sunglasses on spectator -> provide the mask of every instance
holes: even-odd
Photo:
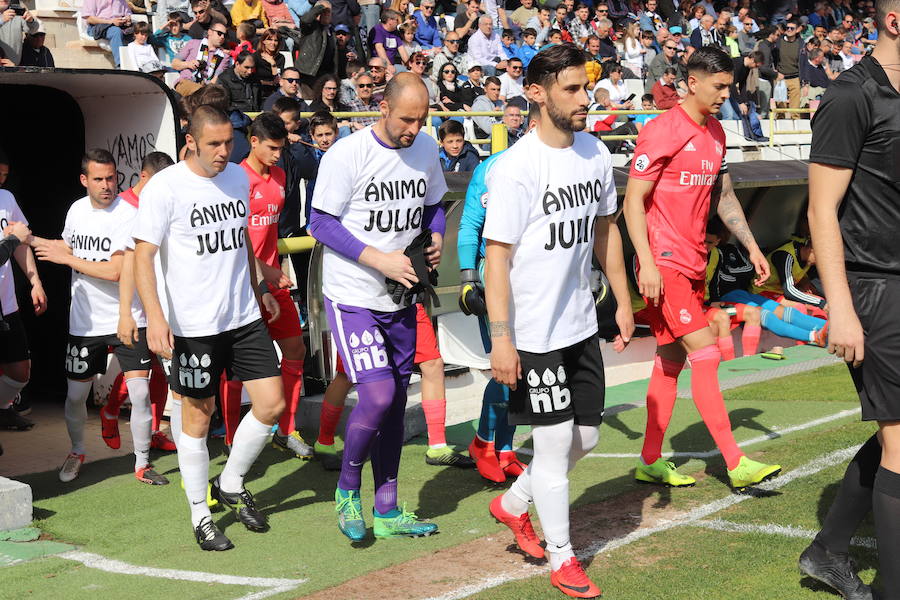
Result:
[[[442,71],[443,74],[457,74],[457,71],[454,69],[447,69]]]
[[[374,84],[373,83],[369,83],[365,84],[366,83],[364,83],[357,84],[357,87],[362,88],[374,88]]]
[[[299,78],[294,78],[282,77],[283,80],[288,82],[289,83],[297,83],[300,81]]]
[[[669,46],[667,45],[663,48],[670,50],[677,50],[677,46]]]
[[[337,89],[337,87],[323,87],[323,91],[336,91]]]
[[[420,65],[424,65],[427,63],[423,60],[415,60],[417,61],[412,61],[413,64]]]
[[[339,31],[335,32],[335,35],[344,36],[346,36],[350,34],[347,32],[342,31]]]
[[[213,33],[215,33],[219,35],[224,36],[226,35],[226,31],[209,29],[211,30],[208,30]]]
[[[512,70],[522,70],[522,66],[510,66],[509,69]]]
[[[456,39],[447,39],[446,38],[445,43],[452,44],[458,44],[460,40]]]
[[[433,6],[424,5],[420,8],[423,10],[427,10],[426,9],[430,10],[434,10],[435,7]]]
[[[600,13],[607,13],[609,12],[608,9],[599,9],[595,12]]]
[[[370,70],[375,71],[381,71],[385,70],[385,67],[378,65],[368,65]]]

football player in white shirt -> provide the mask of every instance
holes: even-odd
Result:
[[[285,406],[280,369],[274,347],[260,313],[261,302],[274,321],[280,316],[280,307],[261,277],[277,286],[282,272],[268,273],[254,256],[247,230],[249,181],[243,168],[227,161],[234,144],[233,129],[226,114],[208,105],[194,111],[186,140],[190,157],[156,174],[144,187],[132,236],[135,241],[135,275],[138,292],[147,314],[147,339],[150,349],[163,358],[171,389],[182,397],[181,431],[176,440],[179,464],[190,509],[195,538],[203,550],[228,550],[234,545],[213,523],[207,503],[209,456],[206,441],[216,391],[223,368],[243,382],[253,404],[235,433],[231,453],[221,474],[212,483],[212,496],[235,512],[236,518],[252,531],[268,530],[267,517],[257,509],[252,495],[244,488],[244,478],[269,438],[272,425],[276,424]],[[158,281],[153,262],[158,254],[161,274]]]
[[[33,428],[33,422],[19,415],[12,405],[21,391],[28,383],[30,376],[30,354],[25,330],[16,297],[12,260],[0,265],[0,428],[22,430]],[[46,311],[47,299],[36,266],[34,255],[28,245],[21,243],[16,246],[13,256],[32,286],[31,296],[35,314],[40,315]],[[7,190],[0,189],[0,232],[15,224],[27,226],[27,222],[13,194]],[[0,150],[0,187],[4,183],[9,171],[9,162]]]
[[[136,210],[116,194],[117,172],[114,157],[104,149],[89,149],[82,160],[80,180],[89,194],[72,204],[67,214],[61,241],[35,238],[33,246],[39,259],[72,268],[72,287],[68,338],[65,361],[67,388],[65,419],[72,447],[59,473],[60,481],[69,482],[78,476],[85,457],[84,431],[87,415],[86,400],[92,386],[94,375],[106,372],[108,347],[113,347],[125,377],[132,405],[131,424],[135,457],[135,475],[138,480],[153,485],[167,485],[168,479],[154,471],[149,461],[151,412],[149,401],[149,373],[151,357],[144,337],[129,348],[117,338],[119,281],[125,251]],[[129,308],[140,329],[146,326],[143,312],[135,299]]]
[[[389,282],[403,292],[420,282],[410,256],[418,263],[423,277],[427,277],[426,257],[432,268],[439,262],[445,223],[441,200],[448,189],[439,163],[437,143],[420,129],[428,113],[428,92],[420,78],[408,72],[396,75],[387,86],[380,107],[382,118],[375,124],[340,140],[326,153],[319,168],[310,221],[310,231],[325,247],[323,263],[323,288],[327,318],[349,379],[357,385],[359,400],[347,423],[341,474],[335,494],[340,530],[352,541],[361,541],[367,533],[360,500],[361,469],[370,452],[375,483],[374,530],[375,537],[424,536],[438,530],[436,524],[419,521],[413,513],[397,508],[397,484],[408,383],[412,371],[416,342],[416,309],[409,295],[389,293]],[[430,240],[417,249],[418,256],[403,253],[426,230],[432,231]]]
[[[614,345],[620,351],[629,340],[634,327],[630,306],[621,238],[616,224],[617,202],[610,155],[600,140],[584,132],[589,102],[584,55],[574,44],[564,43],[538,53],[530,64],[525,87],[534,109],[542,112],[536,129],[522,138],[495,163],[487,175],[488,203],[483,235],[486,240],[485,290],[492,342],[491,363],[495,380],[510,387],[509,423],[531,425],[535,455],[529,466],[506,493],[492,500],[490,513],[511,528],[521,549],[536,558],[545,555],[528,517],[529,503],[534,502],[547,543],[552,584],[571,597],[588,598],[600,596],[600,591],[587,576],[573,552],[569,537],[568,471],[596,445],[604,408],[605,385],[596,312],[590,286],[592,250],[608,277],[619,307],[615,318],[621,332]]]

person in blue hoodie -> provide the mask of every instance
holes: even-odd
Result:
[[[525,28],[522,32],[523,43],[518,48],[518,57],[522,60],[524,69],[527,69],[531,60],[539,50],[536,44],[537,32],[532,28]]]
[[[508,58],[519,57],[519,48],[516,42],[515,32],[511,29],[503,29],[501,36],[501,41],[502,47]]]
[[[439,155],[443,172],[473,172],[480,163],[480,156],[474,146],[465,140],[463,124],[455,120],[447,120],[441,124],[438,130],[438,134],[441,147]]]

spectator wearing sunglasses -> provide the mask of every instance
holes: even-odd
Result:
[[[418,26],[415,35],[416,40],[424,50],[428,51],[432,50],[437,51],[442,45],[439,26],[434,15],[435,11],[435,0],[422,0],[419,11],[414,14]]]
[[[356,78],[355,85],[356,96],[347,104],[352,112],[379,112],[379,103],[375,101],[373,96],[375,84],[372,76],[368,73],[363,73]],[[353,131],[357,131],[377,122],[378,117],[353,117],[351,127]]]
[[[467,54],[459,51],[460,41],[459,35],[454,31],[449,31],[446,35],[441,50],[433,57],[431,76],[432,80],[437,82],[440,78],[441,69],[447,64],[453,65],[458,73],[466,73],[470,63],[469,58]]]
[[[441,67],[439,72],[438,87],[438,104],[441,110],[454,111],[470,111],[472,107],[468,104],[469,96],[468,91],[463,88],[458,80],[459,73],[457,69],[453,64],[447,63]]]
[[[521,96],[524,97],[523,76],[523,61],[516,57],[509,59],[506,73],[502,74],[499,78],[501,83],[500,100],[506,103],[513,98]]]
[[[299,75],[299,71],[293,67],[286,67],[279,78],[279,88],[264,100],[262,108],[265,111],[271,111],[274,105],[280,98],[287,97],[300,101],[303,105],[303,111],[307,109],[305,102],[302,99],[299,92],[299,86],[300,82]]]

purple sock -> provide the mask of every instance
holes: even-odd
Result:
[[[372,466],[374,479],[375,493],[374,509],[381,514],[385,514],[397,508],[397,481],[404,434],[404,420],[407,397],[408,378],[404,378],[397,386],[390,409],[388,410],[372,448]]]
[[[338,486],[344,490],[359,490],[361,486],[361,474],[362,466],[368,457],[385,416],[393,403],[396,386],[393,378],[358,384],[357,389],[359,401],[350,414],[346,428],[342,467]]]

